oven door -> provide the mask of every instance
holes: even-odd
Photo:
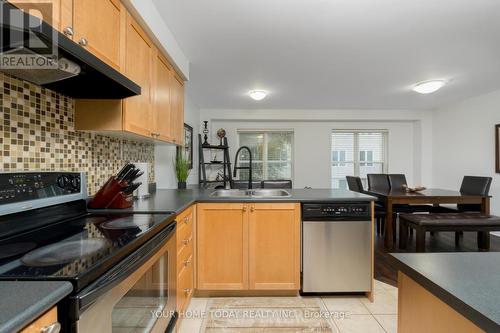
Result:
[[[78,319],[73,324],[73,331],[79,333],[98,332],[102,333],[133,332],[168,332],[173,331],[177,317],[175,310],[175,289],[176,257],[175,234],[175,222],[174,222],[111,270],[107,274],[79,293],[76,298],[79,309]]]

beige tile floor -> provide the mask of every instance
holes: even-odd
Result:
[[[333,331],[337,333],[393,333],[397,332],[397,288],[375,280],[375,301],[372,303],[365,298],[360,296],[340,296],[314,297],[321,309],[330,313],[341,313],[345,314],[345,318],[329,318],[329,323]],[[207,310],[209,298],[193,298],[186,313],[186,317],[182,320],[179,333],[187,333],[202,332],[203,321],[203,317]]]

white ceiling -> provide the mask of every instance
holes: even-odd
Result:
[[[324,109],[431,109],[441,105],[500,89],[500,0],[242,0],[153,0],[190,62],[189,94],[201,108]],[[451,79],[451,83],[433,95],[420,95],[409,90],[414,83],[435,78]],[[252,100],[245,94],[251,89],[267,89],[270,93],[269,97],[259,103]]]

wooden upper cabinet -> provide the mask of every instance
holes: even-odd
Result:
[[[184,82],[175,72],[172,78],[171,101],[171,122],[172,142],[179,145],[182,145],[184,140]]]
[[[24,11],[28,12],[29,14],[42,19],[60,32],[65,32],[65,29],[71,29],[66,31],[68,37],[72,38],[71,34],[73,23],[73,0],[10,0],[8,1]]]
[[[225,203],[205,204],[197,204],[197,267],[198,289],[203,290],[248,290],[248,216],[246,212],[246,205],[239,203]]]
[[[155,74],[154,99],[153,108],[152,125],[155,137],[163,141],[170,141],[172,138],[172,132],[173,126],[171,126],[171,99],[172,75],[172,69],[170,64],[162,55],[158,50],[155,57]]]
[[[126,10],[119,0],[73,0],[73,19],[74,41],[78,43],[112,67],[119,71],[122,70],[124,45],[123,31],[125,27],[126,16]]]
[[[150,137],[152,136],[151,125],[152,105],[153,64],[155,48],[152,42],[137,22],[133,19],[131,15],[127,13],[126,28],[125,75],[141,87],[141,95],[136,96],[125,99],[124,108],[124,129],[131,132]]]
[[[258,203],[250,205],[249,222],[249,289],[258,290],[298,290],[300,286],[300,204],[292,203]]]

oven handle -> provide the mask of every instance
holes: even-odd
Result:
[[[96,301],[101,296],[125,279],[142,265],[150,258],[165,244],[169,241],[174,234],[176,227],[176,222],[174,221],[156,235],[110,270],[104,275],[93,283],[71,298],[74,307],[72,313],[75,320],[79,320],[79,314],[81,313]]]

